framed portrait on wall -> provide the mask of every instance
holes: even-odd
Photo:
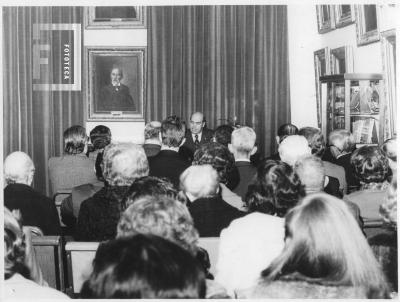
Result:
[[[352,5],[346,4],[348,5],[336,5],[334,6],[335,14],[335,27],[338,28],[346,26],[353,23],[355,20],[354,8],[353,5]]]
[[[90,29],[102,29],[100,28],[108,29],[117,28],[115,29],[126,28],[146,28],[146,10],[144,6],[97,6],[95,7],[85,7],[85,28]]]
[[[318,31],[320,34],[328,32],[335,29],[334,13],[332,5],[317,5],[316,7],[317,15]]]
[[[145,55],[146,51],[146,47],[86,47],[86,60],[85,64],[86,70],[86,93],[88,120],[144,120],[143,113],[145,94],[145,69],[146,59]]]
[[[321,96],[321,92],[320,77],[328,75],[331,73],[330,68],[329,50],[326,46],[326,48],[320,49],[314,52],[314,61],[315,77],[316,95],[317,113],[318,127],[321,128],[322,124],[322,111]]]
[[[356,17],[357,45],[360,46],[379,41],[380,40],[379,29],[379,20],[377,10],[377,5],[356,5],[355,13]]]

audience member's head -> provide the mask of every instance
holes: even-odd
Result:
[[[111,143],[111,133],[110,129],[106,126],[102,125],[98,125],[90,131],[90,139],[92,144],[94,148],[94,150],[99,150],[103,149],[108,145]]]
[[[182,144],[185,134],[185,127],[184,123],[182,123],[179,117],[175,116],[171,116],[163,121],[162,120],[161,131],[161,137],[162,145],[167,146],[165,147],[180,148],[178,147]]]
[[[311,280],[315,280],[322,284],[339,286],[343,285],[364,288],[369,298],[387,298],[387,286],[382,272],[372,251],[347,205],[341,200],[324,193],[315,193],[307,196],[296,207],[289,211],[285,218],[285,247],[283,251],[262,274],[268,280],[272,280],[291,273],[297,273]]]
[[[379,210],[382,217],[384,221],[393,227],[397,229],[397,178],[393,178],[393,179],[387,191],[387,195],[384,201],[381,205]]]
[[[195,165],[188,168],[181,174],[180,179],[180,188],[186,195],[190,201],[193,201],[200,198],[212,197],[217,195],[219,187],[218,175],[215,169],[210,165]]]
[[[351,156],[351,164],[355,173],[356,177],[364,184],[369,183],[382,183],[387,179],[389,171],[389,165],[388,160],[382,150],[377,146],[369,146],[367,145],[355,150]]]
[[[147,141],[151,141],[160,142],[161,122],[157,121],[151,121],[145,125],[144,133],[145,139],[145,144],[146,142]]]
[[[290,135],[281,142],[278,149],[279,154],[282,161],[292,166],[300,159],[309,155],[311,155],[311,150],[308,144],[307,140],[304,136],[296,135]]]
[[[295,173],[299,176],[301,183],[305,186],[305,190],[307,194],[323,191],[324,187],[325,177],[325,173],[323,163],[321,159],[313,155],[311,155],[301,159],[295,163],[294,169]]]
[[[25,263],[26,248],[24,236],[20,222],[20,217],[19,212],[12,211],[13,213],[4,206],[4,276],[5,280],[9,279],[16,273],[18,273],[29,279],[30,277],[30,272],[28,268]]]
[[[389,163],[391,170],[395,172],[397,169],[397,138],[392,138],[387,140],[383,143],[382,148],[383,151],[387,157],[389,161]]]
[[[180,202],[167,196],[151,196],[147,195],[139,198],[124,211],[120,219],[117,229],[117,237],[124,237],[137,234],[151,234],[159,236],[174,242],[195,255],[197,251],[198,232],[194,227],[193,221],[186,206]]]
[[[35,172],[35,168],[33,162],[29,156],[25,152],[17,151],[12,153],[7,156],[4,162],[4,178],[6,184],[12,184],[16,183],[25,184],[29,186],[32,184],[33,178]]]
[[[293,135],[297,135],[298,133],[298,129],[295,125],[288,123],[281,125],[278,129],[276,140],[278,145],[288,136]]]
[[[325,142],[324,137],[321,130],[317,128],[311,127],[304,127],[299,130],[298,134],[305,137],[307,140],[312,154],[321,158],[325,150]]]
[[[93,261],[93,271],[87,281],[83,284],[81,292],[82,298],[135,299],[200,298],[205,298],[205,277],[204,272],[196,259],[186,250],[172,242],[157,236],[140,234],[133,236],[115,239],[100,245]]]
[[[231,142],[231,135],[235,128],[233,126],[225,124],[226,125],[221,125],[216,128],[214,132],[214,142],[220,143],[221,144],[227,147]]]
[[[342,154],[352,153],[354,151],[355,147],[355,141],[354,137],[350,131],[343,129],[336,129],[329,133],[329,140],[330,150],[333,156],[336,157]]]
[[[245,198],[248,208],[250,212],[260,212],[281,217],[285,215],[288,210],[295,206],[300,199],[305,196],[304,188],[300,181],[299,177],[294,172],[291,166],[283,162],[274,160],[266,160],[259,165],[255,182],[249,185],[248,191]]]
[[[148,175],[149,171],[148,160],[142,147],[129,143],[112,143],[106,147],[104,151],[103,164],[103,176],[106,182],[111,186],[130,186],[135,179]]]
[[[244,126],[233,131],[231,137],[231,142],[228,146],[230,151],[234,154],[235,160],[244,159],[250,159],[250,156],[254,154],[257,150],[257,147],[255,146],[256,140],[256,134],[254,130],[250,127]]]
[[[136,179],[132,184],[127,192],[123,201],[123,209],[128,207],[140,198],[147,196],[166,196],[175,199],[177,195],[177,191],[173,185],[168,179],[164,179],[152,176],[145,176]]]
[[[63,135],[64,143],[64,152],[68,154],[75,154],[86,153],[87,149],[88,142],[88,138],[86,134],[86,129],[83,127],[78,125],[74,125],[64,131]]]
[[[228,185],[235,180],[229,178],[234,168],[235,160],[233,155],[226,146],[218,143],[208,143],[203,145],[202,145],[195,151],[194,158],[191,165],[210,165],[217,171],[219,178],[219,182]]]

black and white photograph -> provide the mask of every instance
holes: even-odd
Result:
[[[382,0],[357,3],[285,0],[281,1],[149,1],[5,0],[0,3],[0,52],[2,115],[2,212],[4,233],[3,276],[0,286],[4,301],[24,300],[155,299],[236,299],[240,300],[339,299],[398,299],[397,168],[398,48],[396,43],[400,5]]]

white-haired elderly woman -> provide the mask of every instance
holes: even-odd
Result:
[[[219,189],[218,173],[210,165],[202,165],[198,166],[192,166],[186,169],[180,176],[180,185],[181,189],[189,201],[188,204],[189,211],[194,220],[194,224],[199,233],[200,237],[219,237],[221,230],[229,225],[231,221],[244,215],[241,211],[225,202],[222,198]]]
[[[105,148],[102,168],[105,181],[105,187],[86,200],[82,202],[79,212],[77,223],[77,228],[75,238],[81,241],[101,241],[115,238],[117,224],[120,218],[121,213],[124,209],[122,204],[123,198],[128,191],[131,184],[138,178],[149,175],[149,168],[147,158],[142,147],[129,143],[122,143],[116,144],[112,143]]]

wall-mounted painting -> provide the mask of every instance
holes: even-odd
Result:
[[[333,6],[331,5],[316,5],[317,15],[318,31],[320,34],[328,32],[334,29],[335,29],[334,13]]]
[[[316,92],[317,110],[317,114],[318,126],[320,129],[322,124],[321,113],[322,115],[321,108],[321,93],[320,76],[330,75],[330,65],[329,50],[328,48],[324,48],[318,50],[314,52],[314,57],[315,79]]]
[[[102,29],[100,28],[108,29],[117,28],[115,29],[126,28],[146,28],[146,8],[143,6],[97,6],[95,7],[85,7],[85,27],[88,29]]]
[[[334,74],[352,73],[354,71],[353,56],[352,47],[350,46],[345,46],[337,48],[331,50],[331,73]]]
[[[377,12],[377,5],[356,5],[355,13],[356,17],[357,44],[359,46],[379,41],[380,38],[379,33],[379,20]]]
[[[335,27],[338,28],[346,26],[353,23],[355,21],[354,6],[352,5],[346,4],[348,5],[336,5],[334,6],[335,14]]]
[[[143,107],[145,95],[145,47],[86,47],[86,95],[85,99],[88,100],[88,120],[143,120]]]

